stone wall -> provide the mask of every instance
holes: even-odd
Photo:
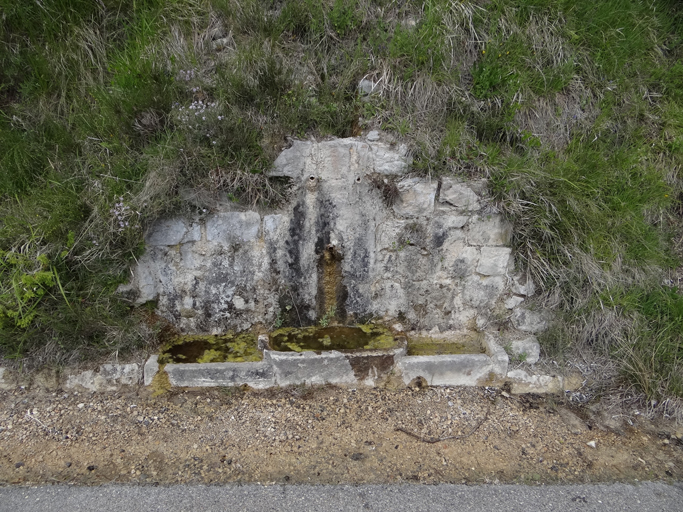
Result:
[[[371,317],[389,322],[399,320],[408,328],[424,330],[497,330],[502,327],[527,333],[542,330],[547,323],[544,314],[523,308],[525,299],[533,293],[533,284],[516,275],[509,245],[511,228],[488,201],[485,181],[462,182],[448,177],[440,181],[409,175],[411,162],[404,147],[380,141],[354,138],[325,141],[297,141],[279,156],[270,175],[288,179],[291,186],[288,205],[276,212],[218,210],[194,219],[160,219],[146,235],[147,250],[134,270],[133,281],[120,289],[139,304],[157,300],[157,311],[185,332],[219,333],[229,329],[242,330],[257,324],[271,325],[286,312],[302,323],[313,323],[330,310],[332,294],[336,300],[336,319],[348,323]]]

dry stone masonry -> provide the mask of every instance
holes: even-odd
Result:
[[[270,176],[289,181],[289,202],[279,211],[262,212],[227,206],[192,219],[179,218],[163,219],[152,226],[146,236],[147,250],[135,268],[132,282],[120,289],[138,304],[156,300],[157,312],[186,333],[215,333],[248,329],[257,324],[272,326],[285,310],[303,323],[315,323],[329,311],[334,295],[335,319],[346,324],[371,319],[391,324],[397,321],[418,331],[483,331],[505,337],[506,341],[525,340],[548,327],[545,313],[525,308],[526,299],[534,293],[533,283],[516,273],[510,245],[511,227],[488,200],[485,180],[463,182],[455,178],[432,179],[410,175],[411,161],[404,146],[384,142],[381,134],[373,131],[370,137],[315,141],[296,141],[277,158]],[[337,272],[331,277],[327,263],[333,260]]]

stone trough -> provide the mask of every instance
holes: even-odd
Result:
[[[359,385],[374,386],[379,385],[391,376],[399,377],[406,384],[421,376],[431,386],[472,386],[493,384],[506,378],[508,363],[508,355],[493,335],[487,333],[483,341],[484,352],[479,354],[459,354],[416,356],[406,355],[406,339],[399,336],[397,346],[389,349],[367,350],[338,350],[291,352],[283,352],[271,349],[267,336],[259,336],[259,344],[263,354],[263,360],[259,362],[237,362],[166,364],[162,369],[167,373],[171,387],[226,387],[247,385],[259,389],[277,386],[331,384],[355,386]],[[150,358],[144,367],[144,380],[146,385],[150,385],[159,370],[156,354]]]

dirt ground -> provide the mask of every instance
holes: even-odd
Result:
[[[0,392],[0,484],[72,483],[89,485],[112,482],[148,484],[242,482],[279,483],[385,483],[406,481],[427,483],[538,482],[590,482],[652,480],[683,481],[683,429],[671,423],[609,413],[597,406],[572,409],[560,399],[533,395],[511,396],[497,388],[351,389],[328,387],[258,391],[237,389],[175,390],[154,398],[149,388],[133,387],[111,393],[48,392],[22,389]]]

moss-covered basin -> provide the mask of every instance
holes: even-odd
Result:
[[[249,332],[237,333],[230,332],[220,335],[183,335],[176,338],[162,348],[158,360],[159,364],[234,362],[254,362],[262,360],[262,353],[258,350],[257,335]]]
[[[387,328],[378,325],[368,324],[355,326],[330,326],[324,327],[314,326],[302,328],[282,328],[270,333],[270,346],[273,350],[284,352],[323,351],[335,350],[340,351],[363,350],[384,350],[398,347],[398,342]]]
[[[463,335],[455,337],[441,338],[425,337],[409,337],[407,343],[407,356],[420,356],[468,354],[479,354],[485,352],[482,341],[482,336],[477,334]]]

